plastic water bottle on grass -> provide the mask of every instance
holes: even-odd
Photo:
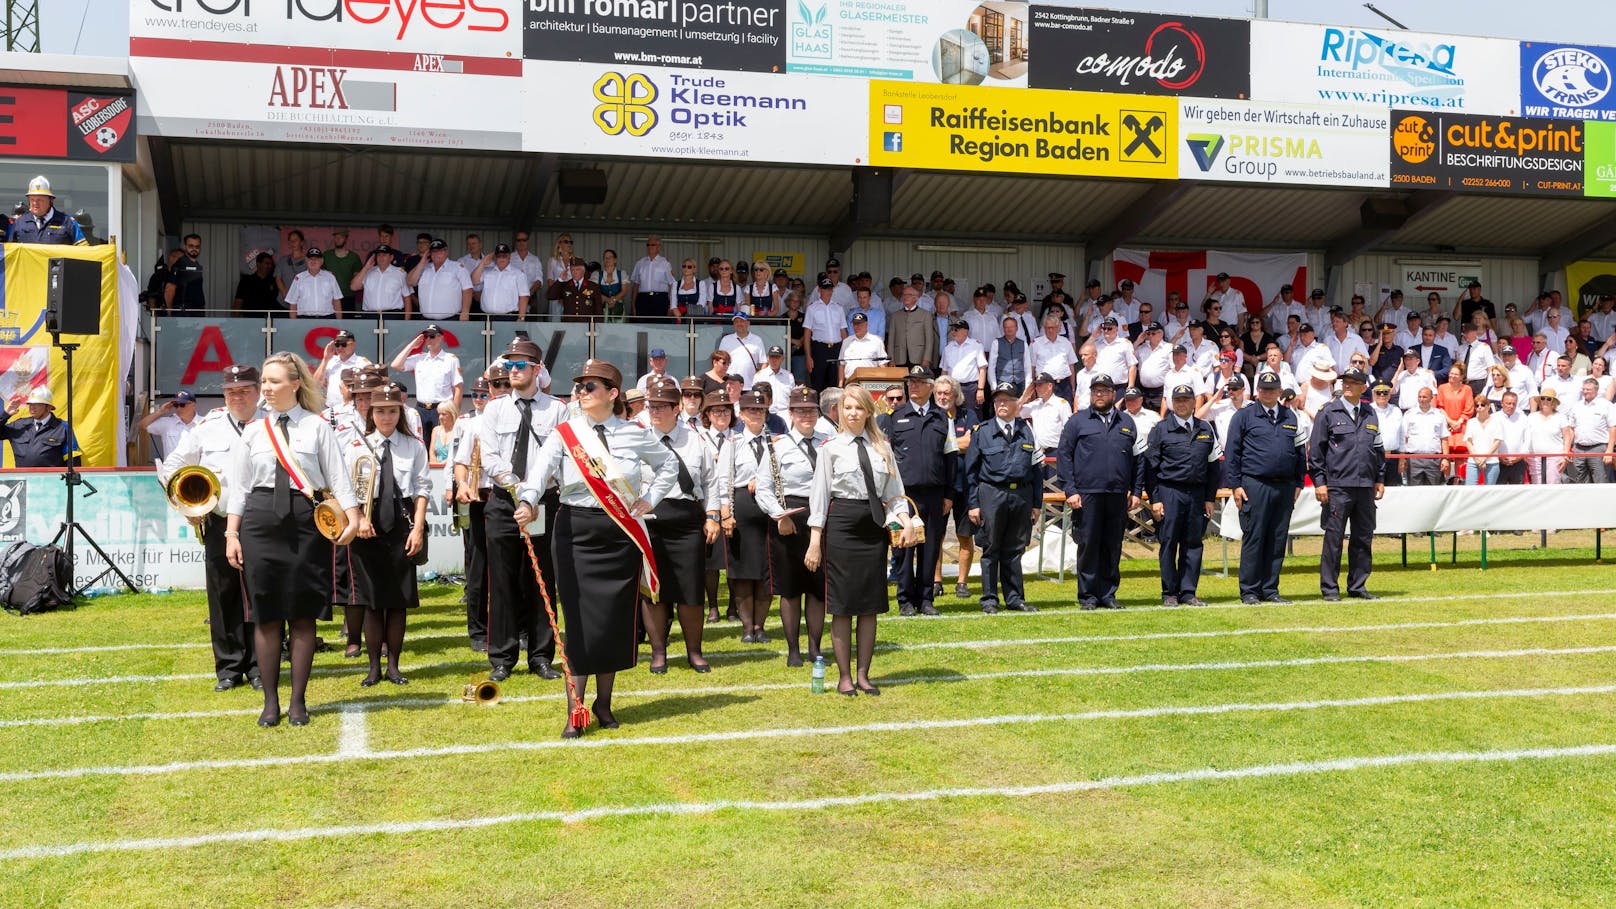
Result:
[[[815,694],[821,694],[825,692],[826,663],[822,655],[816,657],[813,663],[811,673],[811,692]]]

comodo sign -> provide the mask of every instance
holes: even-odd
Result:
[[[1243,98],[1249,96],[1250,30],[1247,21],[1034,5],[1030,10],[1033,53],[1029,62],[1029,85],[1036,88],[1193,96],[1205,98]]]

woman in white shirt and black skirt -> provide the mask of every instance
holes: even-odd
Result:
[[[703,424],[702,439],[712,461],[715,478],[719,460],[735,436],[735,406],[721,390],[706,393],[701,415]],[[705,587],[707,610],[706,622],[713,625],[719,621],[718,600],[720,572],[727,570],[729,541],[719,529],[706,548],[705,573]],[[719,512],[719,503],[714,499],[713,510],[715,514]],[[730,609],[733,614],[735,607],[732,602]]]
[[[773,598],[769,560],[769,518],[758,505],[756,490],[759,477],[778,467],[765,424],[769,411],[769,401],[758,388],[742,393],[739,404],[743,430],[730,439],[719,459],[715,498],[727,544],[727,573],[731,599],[743,625],[742,643],[768,643],[764,628]]]
[[[304,698],[312,666],[316,620],[333,603],[333,541],[320,534],[314,522],[315,497],[331,496],[346,515],[346,524],[334,544],[347,545],[362,528],[362,518],[333,429],[320,415],[324,396],[300,357],[284,352],[274,354],[263,363],[260,387],[267,415],[244,428],[230,471],[225,554],[232,565],[243,571],[249,620],[255,623],[254,644],[264,688],[264,708],[258,720],[259,726],[276,726],[280,720],[278,686],[282,635],[288,631],[293,690],[286,716],[292,725],[307,725],[308,713]]]
[[[369,672],[360,687],[373,687],[384,678],[379,659],[384,640],[387,652],[386,680],[398,686],[409,683],[399,670],[406,620],[406,611],[419,605],[417,574],[413,558],[425,548],[427,497],[431,494],[426,447],[402,427],[403,394],[391,388],[374,393],[367,418],[367,442],[377,461],[375,490],[368,528],[349,548],[372,582],[372,597],[366,605],[363,621]]]
[[[787,644],[787,667],[801,667],[804,662],[800,647],[801,622],[806,610],[808,630],[808,662],[820,657],[825,619],[824,593],[826,580],[820,571],[810,571],[804,563],[809,535],[807,528],[808,505],[820,448],[831,437],[814,432],[820,415],[818,393],[805,386],[795,386],[789,393],[790,430],[773,438],[775,466],[758,480],[757,503],[773,523],[770,539],[771,582],[780,599],[781,621]]]
[[[649,427],[654,437],[677,457],[677,484],[658,505],[648,526],[660,577],[659,599],[645,602],[645,622],[652,648],[650,671],[655,674],[666,673],[671,608],[676,611],[683,636],[688,667],[699,673],[710,672],[710,664],[702,657],[703,621],[707,545],[718,537],[717,506],[709,504],[716,467],[698,430],[692,429],[682,417],[680,387],[667,377],[647,383]]]
[[[610,708],[616,672],[632,668],[638,659],[638,594],[650,545],[642,519],[679,483],[675,457],[648,429],[624,419],[620,371],[607,361],[590,359],[574,380],[574,398],[583,412],[556,427],[530,464],[517,492],[521,502],[513,517],[519,527],[533,521],[540,496],[553,478],[559,482],[559,507],[551,534],[556,588],[564,618],[566,667],[570,675],[568,719],[561,737],[578,738],[589,716],[581,709],[589,675],[597,678],[597,696],[591,708],[604,729],[620,726]],[[578,457],[584,457],[589,476],[579,466]],[[641,490],[643,469],[649,478]]]
[[[876,616],[889,610],[887,564],[891,526],[901,526],[900,547],[915,545],[915,532],[908,520],[910,512],[888,442],[874,419],[875,403],[862,385],[847,386],[839,404],[838,435],[820,448],[810,496],[808,524],[812,531],[804,563],[811,572],[824,565],[826,580],[826,610],[832,617],[832,642],[840,677],[837,692],[847,696],[880,694],[868,677],[876,639]],[[854,616],[857,621],[857,680],[850,668]],[[824,560],[825,551],[834,551],[834,559]]]

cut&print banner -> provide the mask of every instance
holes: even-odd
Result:
[[[1319,186],[1385,187],[1388,181],[1388,151],[1385,140],[1389,118],[1387,111],[1364,108],[1346,109],[1229,100],[1221,101],[1182,97],[1179,101],[1181,131],[1178,176],[1183,179]]]
[[[1572,196],[1583,195],[1584,121],[1480,116],[1462,114],[1392,111],[1391,176],[1395,185],[1446,190]]]
[[[787,69],[792,72],[963,85],[1026,85],[1029,59],[1028,3],[1017,0],[790,0],[788,7]]]
[[[1206,18],[1097,9],[1034,5],[1030,12],[1033,48],[1028,84],[1036,88],[1192,96],[1200,98],[1247,98],[1250,93],[1250,25],[1247,20]]]
[[[1125,279],[1134,281],[1139,298],[1154,303],[1159,313],[1169,291],[1177,291],[1190,306],[1193,314],[1199,312],[1199,305],[1214,286],[1214,276],[1225,271],[1230,275],[1231,289],[1238,289],[1245,299],[1248,310],[1255,312],[1276,295],[1283,284],[1290,284],[1303,296],[1302,288],[1309,287],[1306,253],[1252,254],[1204,250],[1153,251],[1119,248],[1113,255],[1113,285]],[[1224,318],[1229,320],[1234,314],[1225,311]]]

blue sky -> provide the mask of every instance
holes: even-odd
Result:
[[[1616,45],[1616,16],[1611,15],[1609,0],[1553,0],[1524,15],[1521,0],[1443,0],[1382,0],[1375,5],[1412,29],[1424,31],[1484,35],[1530,40],[1561,41]],[[129,0],[41,0],[42,51],[57,53],[79,53],[104,56],[124,56],[127,52]],[[1270,0],[1269,16],[1278,19],[1378,26],[1386,25],[1360,3],[1347,0]],[[1169,3],[1119,2],[1096,4],[1116,9],[1169,10],[1188,14],[1239,17],[1252,15],[1250,0],[1173,0]],[[522,0],[504,0],[513,7],[519,7]]]

